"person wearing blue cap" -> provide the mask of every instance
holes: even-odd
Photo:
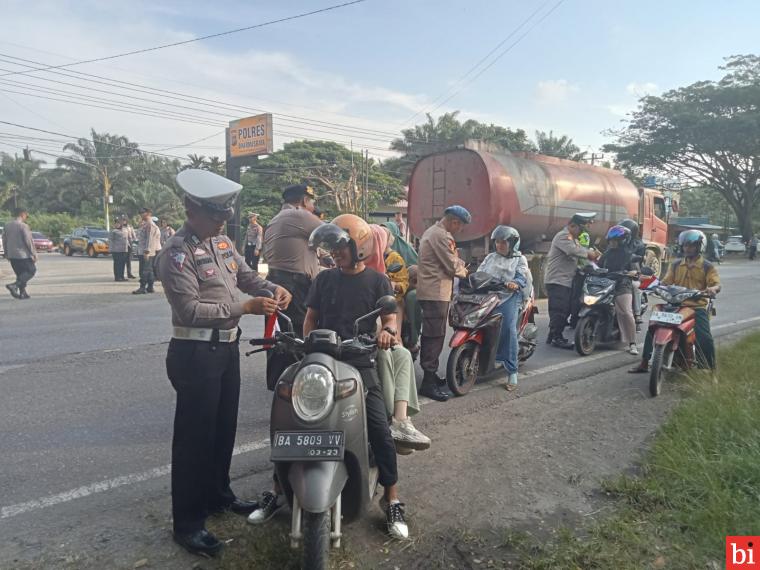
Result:
[[[422,310],[423,319],[420,355],[420,363],[424,373],[420,394],[438,401],[446,401],[450,397],[439,388],[446,382],[437,376],[439,358],[444,345],[449,305],[452,297],[454,277],[466,277],[465,263],[458,255],[454,236],[462,230],[465,225],[471,223],[471,216],[467,209],[459,205],[453,205],[445,208],[443,218],[424,232],[420,242],[418,265],[417,299]]]

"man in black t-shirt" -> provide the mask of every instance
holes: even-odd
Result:
[[[332,329],[343,339],[353,338],[353,324],[359,318],[373,311],[379,298],[394,294],[390,282],[385,276],[365,266],[364,260],[373,253],[373,235],[367,223],[352,214],[345,214],[315,230],[310,239],[310,247],[326,249],[332,255],[337,267],[320,272],[313,281],[306,300],[307,310],[303,328],[303,338],[307,337],[313,329]],[[398,476],[395,445],[391,435],[386,408],[375,363],[375,357],[347,362],[356,367],[360,374],[366,390],[365,405],[368,436],[379,472],[379,482],[385,489],[380,503],[385,512],[388,531],[394,538],[408,539],[408,529],[404,516],[404,505],[399,501],[397,486]],[[382,329],[375,340],[379,349],[390,349],[396,342],[396,318],[394,313],[381,316]],[[260,508],[251,515],[249,521],[257,523],[266,521],[279,508],[277,496],[266,492]],[[360,333],[376,335],[376,320],[368,319],[360,323]]]

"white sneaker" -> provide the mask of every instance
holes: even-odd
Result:
[[[395,441],[402,442],[407,447],[417,450],[421,450],[428,449],[431,444],[431,439],[415,428],[409,418],[402,420],[392,419],[390,430],[392,437]]]
[[[409,533],[408,526],[405,520],[404,511],[404,504],[398,501],[388,504],[384,497],[380,499],[380,507],[384,510],[386,517],[386,521],[389,534],[394,538],[401,540],[405,540],[409,538]]]
[[[278,496],[268,491],[263,493],[261,501],[259,501],[259,505],[248,517],[248,523],[253,524],[262,524],[270,519],[280,510],[284,507],[284,501],[282,504],[278,504]]]
[[[627,352],[632,355],[639,355],[639,352],[637,347],[635,343],[630,343],[629,347]]]

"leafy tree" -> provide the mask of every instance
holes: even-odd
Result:
[[[644,97],[625,128],[617,134],[617,143],[605,145],[605,150],[617,153],[618,162],[635,169],[661,172],[670,177],[685,179],[693,184],[712,188],[731,206],[737,218],[741,234],[747,239],[753,233],[752,216],[760,196],[760,94],[760,56],[741,55],[729,57],[721,68],[727,73],[719,81],[702,81],[667,92],[660,97],[650,96]]]
[[[106,218],[108,218],[108,209],[107,202],[108,196],[117,194],[128,187],[132,178],[131,163],[141,155],[137,144],[129,142],[127,137],[105,133],[99,134],[92,128],[91,133],[91,139],[80,138],[77,143],[69,143],[64,146],[64,150],[74,153],[74,157],[62,157],[57,160],[59,166],[70,171],[82,186],[92,191],[96,195],[102,196],[106,205]]]
[[[193,154],[188,154],[187,157],[189,162],[182,167],[183,170],[188,169],[202,169],[206,166],[206,161],[205,156],[201,155]]]
[[[442,114],[437,120],[427,113],[427,122],[402,131],[402,137],[391,141],[390,149],[403,153],[401,159],[390,159],[383,164],[385,168],[396,171],[401,180],[406,181],[413,166],[420,158],[436,152],[453,149],[471,139],[477,139],[497,144],[508,150],[515,151],[535,151],[536,148],[522,129],[514,130],[492,124],[485,124],[471,119],[462,123],[457,118],[459,111]]]
[[[312,185],[320,198],[319,207],[327,213],[350,212],[361,214],[363,203],[363,158],[360,153],[353,153],[346,147],[337,143],[320,141],[297,141],[285,144],[284,148],[260,160],[241,177],[244,188],[241,199],[244,209],[254,209],[261,215],[265,223],[281,208],[281,193],[284,187],[298,182]],[[398,179],[388,175],[374,159],[370,159],[368,171],[368,189],[367,204],[369,211],[379,203],[396,200],[403,196],[403,188]]]
[[[541,131],[536,131],[536,145],[539,154],[577,161],[582,161],[586,153],[581,151],[579,147],[574,144],[573,140],[566,135],[559,137],[554,136],[552,131],[547,132]]]
[[[0,153],[0,207],[5,203],[10,208],[20,205],[28,198],[31,188],[41,171],[41,166],[45,161],[33,159],[30,151],[25,149],[22,156],[11,156],[5,153]]]

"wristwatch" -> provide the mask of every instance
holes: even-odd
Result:
[[[397,335],[397,331],[392,329],[391,328],[386,326],[382,330],[386,332],[387,332],[393,336],[395,336]]]

